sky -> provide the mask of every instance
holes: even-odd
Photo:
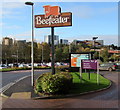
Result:
[[[34,15],[37,15],[44,14],[44,11],[43,6],[46,5],[56,6],[60,6],[62,10],[62,12],[72,12],[72,26],[66,27],[55,27],[55,35],[59,35],[60,40],[61,39],[68,39],[71,43],[71,41],[76,39],[81,40],[92,40],[92,37],[97,36],[99,41],[100,40],[104,40],[104,44],[107,45],[112,45],[110,44],[118,45],[118,2],[35,2],[34,5]],[[30,41],[31,39],[31,6],[25,5],[24,2],[3,2],[2,5],[2,9],[0,12],[0,18],[3,18],[0,22],[0,26],[2,27],[2,37],[6,37],[6,36],[14,38],[18,40],[24,40]],[[50,35],[51,33],[51,28],[34,28],[35,35],[34,38],[37,42],[43,42],[44,40],[44,36],[46,35]]]

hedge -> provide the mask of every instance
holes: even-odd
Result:
[[[38,79],[36,80],[36,84],[35,89],[37,93],[52,94],[64,94],[68,93],[72,85],[72,75],[67,72],[60,72],[62,73],[57,73],[53,75],[49,73],[44,74],[40,75]]]

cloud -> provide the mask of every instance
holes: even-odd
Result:
[[[71,5],[70,6],[63,8],[66,10],[68,10],[74,14],[74,16],[76,16],[80,18],[88,18],[92,17],[94,13],[92,12],[94,12],[93,8],[87,5],[74,5],[76,6],[72,5],[74,6]],[[78,4],[80,4],[79,2]],[[71,7],[73,8],[70,8]]]
[[[31,34],[32,36],[31,31],[25,31],[27,32],[18,33],[20,34],[8,35],[12,37],[10,38],[13,38],[17,40],[24,40],[31,41]],[[40,30],[35,30],[34,33],[34,39],[38,41],[36,42],[39,42],[42,41],[40,42],[44,41],[44,35],[49,35],[50,34],[48,30],[46,29],[42,29]]]
[[[22,8],[24,6],[23,3],[13,2],[9,3],[11,2],[6,3],[8,2],[3,2],[2,4],[2,8],[5,9],[11,9],[9,10],[17,8]]]
[[[23,28],[17,25],[13,25],[11,26],[2,26],[6,29],[18,29]]]
[[[11,18],[15,17],[13,15],[21,13],[22,12],[15,11],[15,9],[22,8],[24,7],[23,3],[13,2],[12,3],[8,2],[2,2],[2,3],[0,11],[0,18],[7,17],[13,17]]]
[[[113,13],[118,11],[118,6],[117,5],[113,7],[100,8],[98,11],[99,14],[108,14]]]

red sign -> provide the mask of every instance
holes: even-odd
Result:
[[[45,18],[47,18],[52,15],[52,16],[57,17],[62,13],[60,12],[61,10],[59,6],[55,6],[45,5],[47,6],[43,6],[45,10]]]
[[[43,6],[45,10],[45,15],[35,15],[35,26],[36,28],[51,27],[59,27],[68,26],[72,26],[72,13],[71,12],[61,13],[60,10],[61,10],[59,6],[54,6],[46,5],[48,6]]]
[[[97,60],[82,60],[82,68],[85,69],[93,69],[97,70],[97,62],[98,64]]]

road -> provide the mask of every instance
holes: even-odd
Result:
[[[105,71],[101,71],[100,73],[113,82],[112,86],[108,89],[100,92],[92,93],[85,95],[78,96],[74,97],[67,98],[55,99],[36,100],[31,100],[15,99],[11,99],[6,102],[4,106],[6,107],[4,108],[81,108],[81,109],[82,110],[82,108],[96,108],[96,109],[97,110],[97,108],[107,108],[106,110],[113,110],[110,108],[118,108],[118,85],[119,81],[118,80],[118,76],[119,72],[113,72]]]
[[[5,87],[6,85],[11,84],[19,80],[20,79],[31,75],[31,70],[22,70],[20,71],[16,71],[4,72],[0,73],[0,76],[2,76],[2,83],[1,87]],[[34,73],[36,75],[51,71],[50,69],[45,70],[47,69],[42,69],[40,70],[35,70]]]

